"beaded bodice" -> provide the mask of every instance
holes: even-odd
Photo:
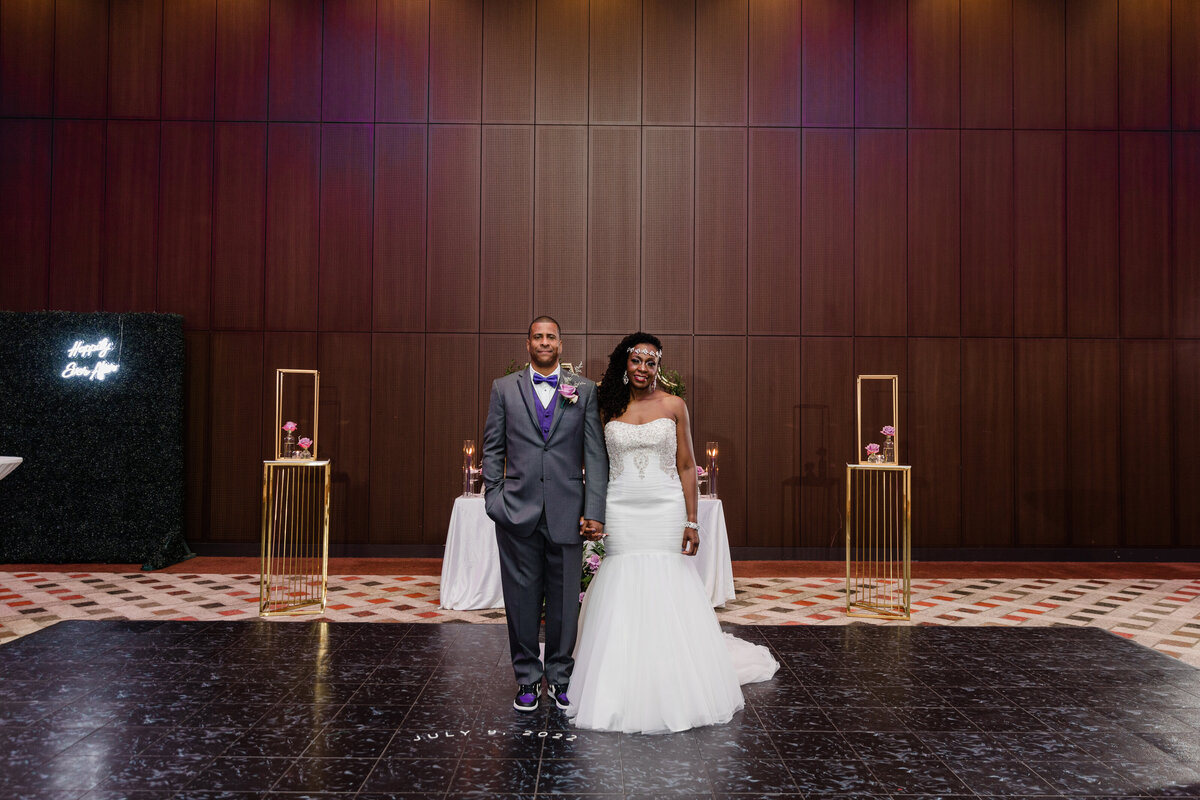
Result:
[[[669,418],[660,418],[644,424],[633,424],[612,420],[605,427],[605,438],[609,456],[610,472],[610,482],[615,482],[629,469],[635,470],[639,479],[647,479],[647,469],[653,462],[669,478],[678,479],[675,456],[677,447],[675,421]]]

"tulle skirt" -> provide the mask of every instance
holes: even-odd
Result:
[[[722,633],[698,575],[681,552],[684,510],[679,482],[657,481],[652,484],[610,484],[606,513],[607,554],[583,601],[570,688],[572,704],[567,713],[579,728],[622,732],[665,733],[727,722],[745,705],[740,684],[770,679],[779,667],[766,648]]]

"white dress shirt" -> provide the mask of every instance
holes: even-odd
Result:
[[[553,400],[556,389],[555,385],[543,382],[533,383],[533,376],[535,372],[531,365],[530,370],[530,380],[539,399],[543,408],[549,408]],[[558,377],[561,383],[561,364],[559,364],[551,374]]]

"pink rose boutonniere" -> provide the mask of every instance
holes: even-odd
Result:
[[[565,401],[573,404],[577,402],[578,398],[578,391],[576,386],[572,384],[564,383],[559,385],[557,390],[560,395]]]

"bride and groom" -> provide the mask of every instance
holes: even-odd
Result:
[[[527,339],[529,367],[494,381],[483,439],[483,473],[487,512],[496,524],[511,657],[518,686],[514,706],[519,712],[538,709],[544,677],[551,699],[581,728],[629,732],[661,733],[726,722],[744,705],[740,684],[769,679],[778,667],[767,649],[722,633],[700,579],[685,559],[699,551],[696,473],[687,407],[681,399],[656,388],[662,348],[658,339],[642,332],[625,337],[612,353],[600,385],[561,369],[562,338],[558,323],[545,315],[531,322]],[[606,557],[580,608],[579,593],[583,540],[606,538]],[[539,652],[539,629],[544,604],[545,654]]]

